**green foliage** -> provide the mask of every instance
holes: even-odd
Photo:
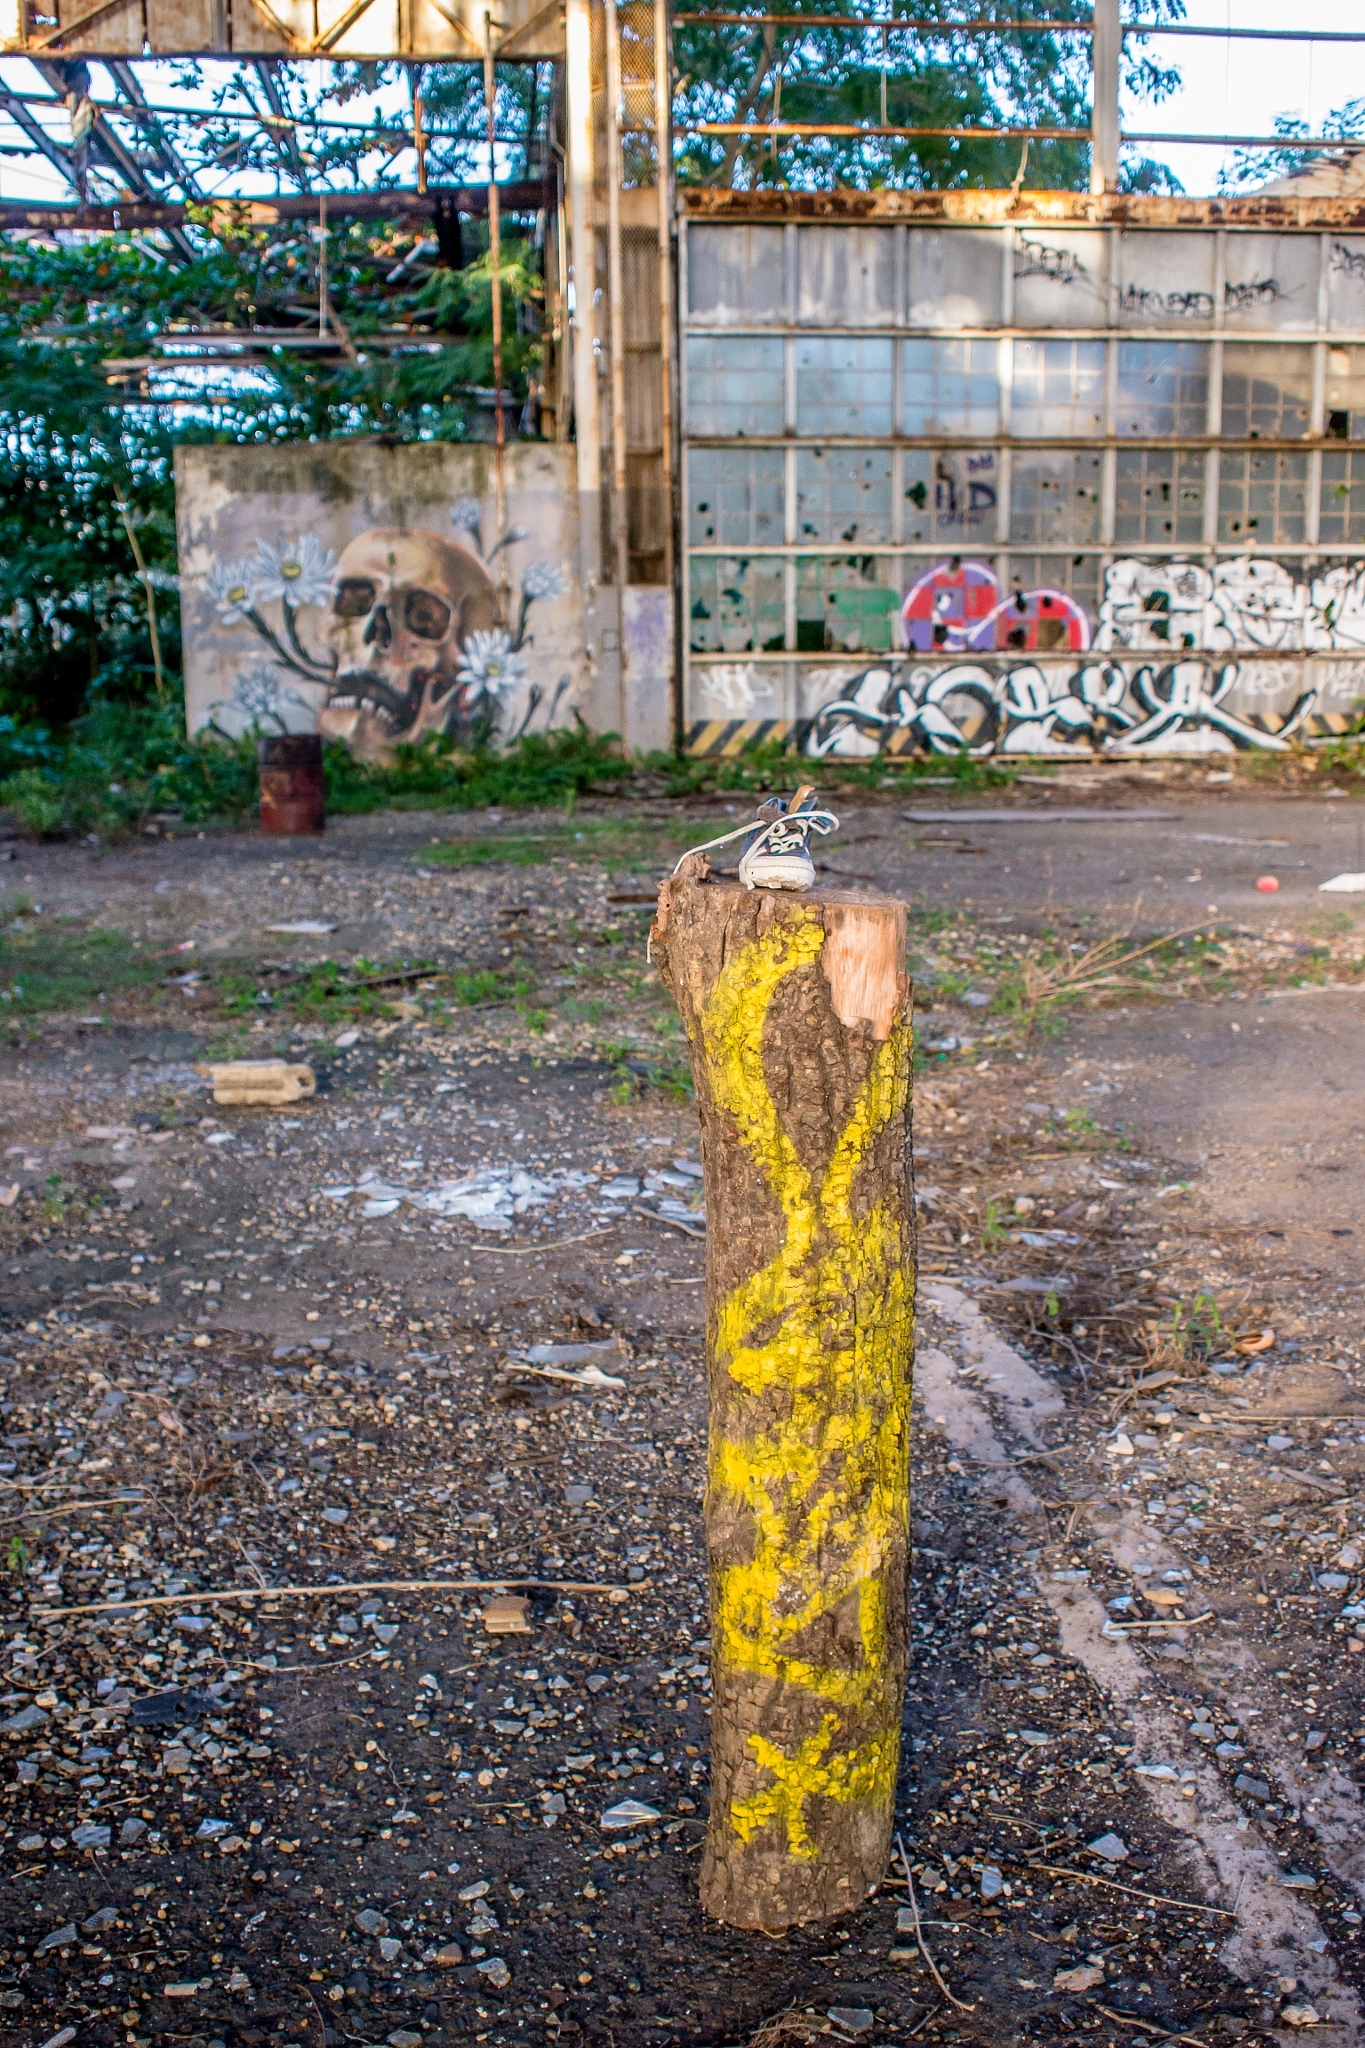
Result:
[[[98,704],[60,737],[41,727],[22,727],[10,718],[0,718],[0,802],[8,807],[24,829],[39,837],[86,831],[105,836],[135,829],[151,816],[168,814],[191,826],[213,819],[241,820],[258,804],[254,743],[249,739],[229,743],[212,734],[187,740],[179,706],[105,704]]]
[[[1091,115],[1089,38],[1063,33],[968,35],[950,25],[962,8],[933,0],[914,9],[916,28],[834,27],[820,17],[833,10],[796,2],[779,25],[677,24],[673,46],[681,80],[673,118],[682,130],[700,121],[813,124],[828,123],[930,128],[1043,126],[1086,129]],[[1089,170],[1088,141],[1034,140],[1024,164],[1019,140],[829,136],[770,139],[757,132],[745,137],[685,135],[679,165],[683,181],[741,187],[788,185],[802,189],[1008,187],[1021,171],[1029,188],[1086,189]],[[1156,64],[1136,36],[1125,40],[1125,89],[1131,97],[1157,102],[1174,90],[1179,75]],[[1122,173],[1128,190],[1178,189],[1163,165],[1128,157]],[[1090,23],[1087,0],[1061,0],[1047,11],[1052,22]],[[1184,14],[1182,0],[1160,0],[1146,18],[1171,20]]]
[[[140,402],[117,366],[146,357],[160,336],[202,328],[296,327],[318,303],[317,247],[308,223],[231,230],[206,215],[189,232],[193,261],[172,265],[131,234],[108,234],[71,247],[0,235],[0,714],[61,729],[97,703],[143,703],[155,687],[148,610],[154,604],[171,695],[178,690],[179,643],[173,465],[176,446],[190,442],[275,443],[384,433],[405,440],[466,440],[478,414],[478,391],[491,382],[491,281],[486,250],[471,244],[465,269],[429,272],[420,264],[395,286],[388,280],[417,238],[381,221],[337,221],[329,234],[329,300],[355,341],[351,353],[319,358],[289,348],[273,353],[247,386],[238,378],[209,409]],[[538,358],[541,290],[534,251],[510,225],[501,262],[505,382],[515,404],[526,400]],[[429,350],[364,349],[365,337],[397,326],[445,343]],[[146,567],[136,564],[129,524]]]
[[[1293,147],[1294,139],[1316,135],[1358,141],[1365,137],[1365,98],[1355,98],[1335,108],[1311,125],[1301,115],[1282,113],[1274,117],[1273,132],[1286,138],[1283,149],[1235,150],[1219,174],[1219,192],[1258,188],[1266,183],[1321,164],[1322,154]]]
[[[360,813],[383,807],[420,810],[570,806],[577,796],[621,782],[633,771],[614,735],[597,736],[579,721],[574,727],[523,735],[502,754],[489,749],[462,752],[444,735],[434,735],[419,746],[400,745],[391,766],[370,767],[356,761],[340,742],[327,747],[324,762],[328,809],[336,813]]]
[[[83,833],[110,836],[135,830],[152,820],[194,826],[212,822],[240,823],[256,813],[259,798],[255,743],[251,734],[232,742],[211,731],[187,740],[179,706],[102,704],[79,719],[63,734],[0,716],[0,800],[25,830],[39,837]],[[462,810],[494,806],[568,808],[588,789],[606,790],[633,772],[613,736],[599,737],[579,727],[524,736],[501,755],[489,750],[462,754],[441,736],[399,751],[393,767],[371,767],[356,761],[341,742],[328,744],[324,757],[328,809],[334,814],[362,813],[389,806],[417,810]]]

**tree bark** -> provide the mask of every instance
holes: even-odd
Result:
[[[662,887],[651,949],[686,1024],[700,1116],[707,1205],[707,1355],[711,1429],[706,1510],[712,1617],[712,1802],[700,1887],[704,1910],[733,1925],[774,1931],[854,1909],[884,1873],[890,1843],[907,1656],[908,1436],[913,1344],[914,1218],[910,1163],[911,1027],[903,903],[819,891],[794,896],[712,879],[700,854]]]

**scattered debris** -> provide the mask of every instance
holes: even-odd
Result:
[[[212,1081],[214,1102],[226,1106],[284,1106],[315,1095],[316,1079],[311,1067],[301,1064],[291,1064],[282,1059],[257,1060],[238,1060],[200,1065],[197,1071]]]

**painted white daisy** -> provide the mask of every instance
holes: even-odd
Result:
[[[256,554],[250,565],[255,602],[260,604],[280,599],[296,610],[305,605],[324,606],[329,602],[335,559],[334,553],[324,548],[314,534],[306,533],[292,546],[286,544],[276,547],[263,540],[258,540]]]
[[[470,536],[482,554],[482,535],[481,531],[482,509],[480,501],[473,497],[466,497],[457,501],[450,513],[451,523],[457,530]]]
[[[208,594],[224,624],[236,623],[245,618],[254,607],[253,565],[244,558],[232,561],[214,562],[207,579]]]
[[[501,630],[471,632],[463,646],[457,680],[467,691],[479,690],[502,699],[510,695],[525,678],[527,666],[525,657],[515,650],[507,633]]]
[[[528,601],[556,599],[567,594],[567,581],[560,567],[553,562],[537,561],[529,564],[523,572],[521,585],[523,594]]]
[[[280,706],[282,677],[276,668],[262,664],[239,672],[234,682],[232,701],[252,718],[257,719],[277,714]]]

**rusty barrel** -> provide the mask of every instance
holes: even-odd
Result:
[[[257,750],[260,788],[260,822],[262,833],[279,836],[306,836],[323,832],[325,823],[322,741],[318,734],[290,734],[259,739]]]

